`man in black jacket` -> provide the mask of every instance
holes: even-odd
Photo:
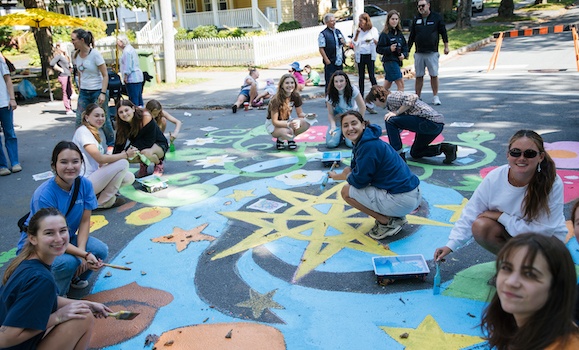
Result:
[[[430,76],[433,95],[433,104],[437,105],[441,104],[438,94],[439,81],[438,80],[439,55],[438,50],[439,36],[441,36],[444,44],[444,54],[449,54],[448,37],[444,21],[441,15],[430,11],[430,0],[418,0],[418,10],[419,14],[414,19],[411,28],[408,45],[409,51],[415,43],[416,44],[415,57],[415,69],[416,75],[415,92],[420,98],[422,89],[425,72],[425,68],[427,68]]]
[[[329,85],[329,81],[333,73],[339,70],[343,70],[343,63],[344,59],[343,48],[345,41],[344,37],[340,30],[335,28],[336,21],[334,14],[329,13],[324,16],[323,20],[327,27],[320,33],[318,39],[319,51],[323,59],[324,67],[324,73],[326,88],[326,92]]]

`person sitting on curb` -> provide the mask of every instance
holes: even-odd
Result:
[[[305,85],[308,86],[319,86],[320,84],[320,76],[318,72],[312,69],[312,68],[309,64],[304,66],[304,72],[307,73],[307,78],[305,81]]]
[[[398,234],[407,222],[406,215],[410,213],[420,205],[422,199],[419,187],[420,179],[410,171],[408,166],[396,153],[392,147],[381,139],[382,129],[377,125],[371,124],[363,118],[362,114],[356,111],[350,110],[339,116],[342,133],[353,145],[351,165],[338,174],[334,171],[329,172],[328,176],[335,180],[347,180],[347,184],[341,190],[342,197],[348,204],[375,219],[375,225],[368,234],[375,239],[380,239]]]
[[[268,78],[267,80],[266,78],[266,86],[262,92],[258,94],[254,100],[253,99],[252,106],[255,107],[261,107],[265,103],[265,99],[269,99],[274,96],[277,92],[277,88],[273,79],[272,78]]]
[[[299,62],[295,61],[297,62],[293,62],[290,66],[291,67],[289,71],[295,78],[297,83],[296,90],[297,92],[301,92],[305,86],[305,81],[301,72],[302,72],[302,68],[300,66]]]
[[[295,136],[299,135],[309,129],[310,125],[305,119],[306,114],[302,111],[302,98],[296,90],[297,84],[295,78],[292,74],[284,74],[280,79],[277,94],[273,96],[268,106],[268,111],[265,126],[267,132],[277,139],[276,144],[276,149],[281,150],[285,149],[284,141],[287,140],[289,150],[295,150],[297,146],[294,140]],[[294,107],[298,118],[292,119],[291,113]]]
[[[259,77],[259,71],[255,68],[249,68],[249,74],[245,78],[239,94],[236,101],[232,106],[232,112],[236,113],[238,108],[242,106],[246,102],[252,101],[256,98],[258,89],[257,84],[257,80]]]
[[[406,160],[400,135],[400,130],[408,130],[416,133],[414,142],[411,147],[410,154],[413,158],[432,157],[444,153],[445,157],[443,164],[451,164],[457,157],[457,146],[449,143],[442,143],[433,145],[429,144],[442,132],[444,125],[444,118],[442,114],[436,111],[430,106],[418,98],[418,95],[410,93],[405,93],[401,91],[390,92],[381,86],[373,86],[366,97],[366,101],[375,103],[378,106],[388,110],[384,118],[390,144],[404,160]]]

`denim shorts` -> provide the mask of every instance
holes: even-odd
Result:
[[[391,61],[387,61],[383,63],[383,64],[385,75],[385,79],[390,82],[393,82],[397,80],[402,78],[402,73],[399,64],[396,62]]]
[[[240,95],[242,95],[248,98],[249,100],[250,94],[250,90],[241,90],[239,94]]]

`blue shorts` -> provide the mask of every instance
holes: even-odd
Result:
[[[243,95],[249,99],[250,95],[250,90],[241,90],[239,94],[239,95]]]
[[[383,63],[383,64],[385,75],[385,79],[389,81],[389,82],[393,82],[399,79],[402,79],[402,73],[399,64],[396,62],[391,61],[387,61]]]

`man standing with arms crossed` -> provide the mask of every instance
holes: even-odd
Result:
[[[324,67],[324,73],[326,88],[326,92],[330,82],[330,79],[333,73],[339,70],[343,70],[343,46],[345,43],[344,37],[340,30],[335,28],[336,21],[334,14],[329,13],[323,16],[324,23],[328,27],[321,32],[320,33],[318,39],[319,51],[323,59]]]
[[[416,74],[415,92],[420,98],[423,85],[425,72],[425,68],[428,68],[433,94],[433,105],[441,105],[438,95],[439,80],[438,79],[439,57],[438,49],[439,37],[441,35],[444,45],[444,53],[446,56],[449,52],[448,37],[444,21],[441,15],[430,11],[430,0],[419,0],[417,5],[419,14],[414,19],[411,28],[408,44],[409,51],[415,43],[416,47],[414,57],[415,61],[414,65]]]

